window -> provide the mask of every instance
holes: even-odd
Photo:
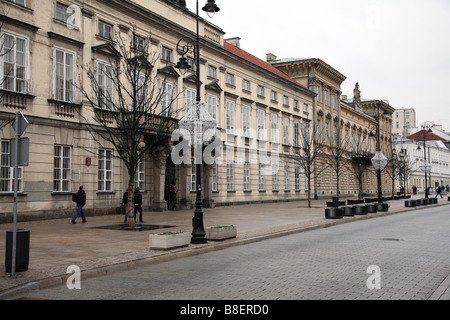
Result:
[[[273,101],[277,101],[277,92],[273,91],[271,91],[271,100]]]
[[[271,142],[274,143],[279,143],[278,130],[278,115],[273,113],[271,115]]]
[[[112,25],[100,20],[98,22],[98,35],[108,39],[112,39],[112,29],[113,29]]]
[[[67,6],[60,3],[56,3],[56,8],[55,19],[62,22],[67,23],[67,25],[78,28],[79,26],[80,21],[78,21],[78,20],[80,16],[80,12],[77,12],[77,7],[75,6]]]
[[[187,62],[187,63],[191,68],[189,69],[193,72],[196,72],[197,68],[196,64],[193,58],[187,57],[186,56]]]
[[[336,109],[336,103],[337,99],[336,95],[332,95],[331,98],[331,107],[332,109]]]
[[[227,191],[234,191],[234,165],[232,161],[227,161]]]
[[[288,145],[289,143],[289,125],[290,119],[286,117],[283,117],[283,144]]]
[[[0,39],[0,49],[4,48],[0,53],[0,58],[2,62],[0,69],[1,72],[0,85],[3,89],[18,92],[25,93],[30,91],[29,84],[27,80],[29,70],[28,63],[28,38],[7,32],[4,32],[2,37]]]
[[[300,169],[301,168],[297,167],[295,169],[294,177],[295,191],[300,191]]]
[[[71,147],[67,146],[56,145],[54,148],[54,166],[53,189],[54,192],[67,192],[71,191]]]
[[[111,110],[113,109],[114,101],[114,94],[113,96],[114,88],[114,73],[112,65],[102,61],[97,61],[97,84],[98,82],[97,102],[99,109]]]
[[[243,88],[241,88],[245,91],[251,91],[250,88],[250,83],[249,81],[244,79],[243,82]]]
[[[251,111],[251,107],[247,105],[243,105],[242,108],[242,135],[245,137],[250,137],[250,127]]]
[[[134,90],[136,93],[136,105],[134,109],[134,110],[142,112],[145,112],[147,108],[146,105],[147,101],[146,100],[148,91],[148,87],[145,81],[147,77],[144,73],[140,73],[138,77],[138,81],[137,82],[136,87]],[[133,92],[133,88],[131,88],[131,92]]]
[[[210,77],[216,79],[217,79],[217,68],[212,66],[208,66],[208,77]]]
[[[257,114],[257,128],[258,132],[257,132],[259,141],[260,140],[266,140],[265,120],[265,111],[263,110],[258,109]]]
[[[285,96],[284,94],[283,99],[283,105],[285,106],[289,106],[289,100],[288,96]]]
[[[140,51],[144,51],[145,46],[145,42],[144,38],[134,34],[133,37],[133,49]]]
[[[134,180],[134,185],[139,188],[141,192],[145,191],[145,156],[142,156],[144,157],[140,160],[136,169]]]
[[[64,49],[58,48],[54,48],[54,82],[53,95],[54,99],[61,101],[70,102],[75,102],[75,81],[74,83],[76,69],[75,68],[76,64],[75,57],[75,53]]]
[[[14,173],[14,167],[10,166],[15,164],[10,164],[10,159],[11,145],[9,140],[1,140],[1,150],[0,173],[0,192],[14,192],[14,182],[15,178]],[[22,191],[22,186],[23,168],[19,166],[18,175],[18,192]]]
[[[299,121],[294,121],[294,135],[293,139],[294,147],[300,147],[300,125]]]
[[[191,169],[191,175],[190,173],[191,178],[190,191],[196,191],[196,165],[194,164],[192,164]]]
[[[234,134],[235,132],[235,102],[230,100],[227,100],[226,103],[226,129],[228,134]]]
[[[289,177],[289,167],[290,166],[286,165],[284,167],[284,180],[285,184],[284,188],[286,192],[287,191],[290,190]]]
[[[172,50],[168,48],[164,47],[162,47],[162,52],[161,59],[167,62],[172,62]]]
[[[273,191],[277,191],[278,189],[278,169],[277,165],[272,165],[272,189]]]
[[[329,103],[329,91],[325,90],[323,91],[324,97],[324,101],[325,105],[327,105],[328,107]]]
[[[217,162],[215,162],[212,167],[212,190],[213,192],[217,192],[218,190],[218,166]]]
[[[294,100],[294,110],[299,110],[299,101],[298,100]]]
[[[185,97],[186,109],[186,113],[187,113],[189,108],[194,105],[195,105],[196,101],[196,90],[191,88],[186,88],[185,91]]]
[[[303,111],[304,113],[308,113],[308,104],[304,103],[303,107]]]
[[[248,162],[244,163],[244,189],[245,191],[249,191],[250,189],[250,164],[251,163]]]
[[[208,94],[207,97],[208,111],[211,116],[215,119],[217,120],[217,113],[218,97],[214,95]]]
[[[265,190],[264,183],[264,175],[265,165],[263,164],[259,164],[259,178],[258,187],[259,191],[263,191]]]
[[[263,98],[264,94],[264,87],[260,85],[258,85],[257,90],[257,92],[258,96],[262,96]]]
[[[26,5],[26,0],[7,0],[10,2],[15,3],[17,4],[25,7]]]
[[[234,83],[234,75],[229,73],[227,73],[226,76],[226,84],[228,85],[232,85],[233,87]]]
[[[171,82],[167,81],[163,81],[161,91],[162,89],[161,98],[161,115],[167,117],[171,117],[172,115],[172,102],[173,104],[172,98],[173,100],[174,84]]]
[[[112,185],[113,163],[113,154],[112,150],[108,149],[99,149],[98,168],[98,191],[112,191]]]

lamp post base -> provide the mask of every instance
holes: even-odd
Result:
[[[195,203],[196,207],[192,221],[193,229],[191,241],[191,244],[205,244],[207,243],[206,234],[203,223],[203,221],[202,200],[197,198]]]

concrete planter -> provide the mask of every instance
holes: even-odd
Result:
[[[367,205],[368,209],[368,213],[376,213],[377,211],[377,204],[369,204]]]
[[[416,204],[416,200],[405,200],[405,207],[416,207],[417,203]]]
[[[362,205],[360,206],[356,206],[355,209],[355,215],[366,215],[368,212],[368,207],[366,205]]]
[[[228,239],[235,238],[237,235],[237,230],[236,226],[230,225],[226,226],[217,226],[211,227],[206,230],[206,236],[208,240],[220,241]]]
[[[389,204],[387,203],[378,203],[377,206],[377,210],[381,212],[387,212],[389,208]]]
[[[355,207],[354,207],[348,206],[350,207],[344,207],[343,210],[343,216],[354,216],[355,212]]]
[[[343,209],[341,208],[326,208],[325,211],[325,218],[328,219],[339,219],[343,217]]]
[[[168,233],[156,234],[150,234],[149,239],[149,243],[150,249],[168,250],[170,249],[188,246],[190,242],[191,237],[190,233],[186,232],[166,232]]]

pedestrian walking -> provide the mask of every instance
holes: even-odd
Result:
[[[174,210],[176,201],[176,196],[178,192],[178,190],[176,186],[174,181],[172,181],[169,187],[169,202],[168,206],[170,205],[172,206],[172,210]]]
[[[142,199],[142,195],[140,192],[139,186],[135,188],[134,196],[133,201],[134,199],[134,219],[136,223],[136,220],[137,212],[139,212],[139,222],[144,222],[143,219],[143,211],[142,207],[143,203]]]
[[[75,220],[76,220],[79,214],[81,214],[82,222],[85,223],[87,222],[86,218],[84,214],[83,208],[86,203],[86,194],[83,186],[80,186],[78,191],[72,196],[72,200],[77,203],[77,209],[71,221],[74,224],[76,224]]]
[[[438,186],[436,189],[436,195],[435,197],[436,199],[439,194],[442,200],[443,197],[442,194],[442,190],[441,186]]]

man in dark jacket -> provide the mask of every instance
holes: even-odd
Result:
[[[86,203],[86,194],[83,186],[80,186],[78,191],[75,195],[77,205],[77,209],[71,221],[74,225],[76,223],[75,221],[79,214],[81,213],[82,221],[83,223],[87,222],[86,218],[84,214],[83,208]]]
[[[139,222],[143,223],[143,211],[142,207],[143,203],[142,199],[142,195],[140,192],[140,191],[139,187],[136,187],[134,193],[134,215],[134,219],[136,223],[136,216],[137,210],[139,213]]]

